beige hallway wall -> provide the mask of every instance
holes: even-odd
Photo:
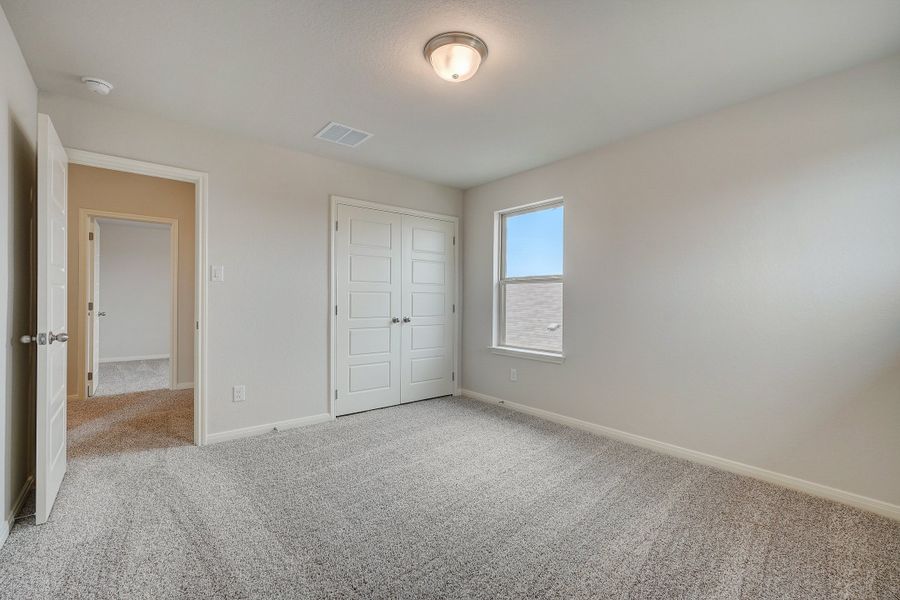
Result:
[[[70,396],[82,392],[78,377],[84,358],[83,348],[86,337],[84,318],[78,318],[79,300],[82,294],[81,258],[79,254],[79,211],[84,208],[141,215],[178,219],[178,384],[193,382],[193,372],[195,239],[194,184],[73,164],[69,168],[69,225],[68,248],[69,263],[68,278],[68,315],[70,331],[74,331],[73,344],[69,344],[68,369],[68,387]]]

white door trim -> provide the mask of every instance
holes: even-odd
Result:
[[[79,208],[79,278],[83,293],[78,297],[78,306],[84,341],[78,346],[77,359],[79,367],[79,392],[76,397],[82,399],[87,396],[87,382],[86,373],[90,369],[88,357],[90,335],[88,331],[90,324],[87,307],[91,294],[90,286],[93,264],[88,237],[91,221],[99,218],[164,224],[169,226],[170,240],[170,288],[171,292],[170,325],[170,389],[175,389],[178,382],[178,272],[179,259],[178,252],[179,239],[178,219],[93,209]]]
[[[203,445],[207,444],[207,400],[206,396],[207,380],[206,349],[208,345],[208,292],[206,279],[208,248],[208,173],[76,149],[66,148],[70,163],[193,183],[195,187],[195,313],[194,378],[194,445]]]
[[[459,217],[450,215],[435,213],[346,197],[330,195],[329,241],[330,254],[329,271],[329,295],[328,316],[329,338],[329,389],[327,403],[329,415],[335,419],[336,361],[336,325],[335,312],[337,293],[337,282],[335,272],[335,224],[337,220],[337,206],[342,205],[360,207],[396,213],[404,215],[423,217],[450,222],[453,226],[454,256],[454,301],[453,350],[454,394],[458,395],[460,390],[459,363],[459,342],[461,335],[461,272],[459,256]]]

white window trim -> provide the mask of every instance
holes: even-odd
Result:
[[[504,346],[492,346],[488,349],[494,354],[504,356],[529,359],[544,362],[559,364],[563,363],[565,359],[565,355],[561,353],[557,353],[524,349]]]
[[[560,364],[564,361],[565,333],[563,333],[563,352],[558,352],[536,349],[514,347],[501,344],[504,312],[502,308],[503,294],[503,217],[513,214],[535,211],[556,206],[564,206],[564,197],[556,197],[550,199],[506,209],[499,210],[494,212],[494,241],[493,288],[492,342],[489,348],[494,354]],[[507,278],[507,282],[522,282],[559,281],[564,283],[564,276],[539,276],[530,277]]]

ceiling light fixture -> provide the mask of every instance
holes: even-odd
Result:
[[[446,32],[438,35],[429,40],[424,48],[424,55],[440,78],[450,82],[463,82],[474,76],[480,65],[487,57],[488,49],[484,41],[472,34],[461,32]]]
[[[81,80],[88,89],[100,95],[108,95],[113,88],[113,85],[107,81],[99,78],[84,76]]]

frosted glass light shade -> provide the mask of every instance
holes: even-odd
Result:
[[[481,62],[481,55],[473,47],[457,44],[449,44],[436,49],[431,56],[430,61],[435,71],[442,79],[453,82],[461,82],[470,79],[477,71]]]
[[[473,35],[459,32],[452,32],[439,35],[433,38],[426,44],[424,52],[426,57],[440,78],[450,82],[463,82],[474,76],[487,54],[487,48],[483,41]]]

